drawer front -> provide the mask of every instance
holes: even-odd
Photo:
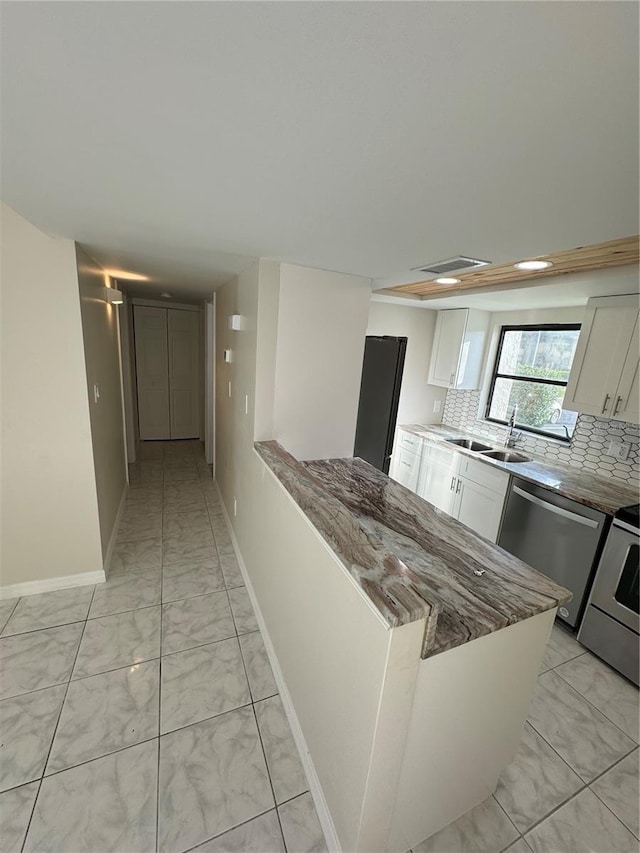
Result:
[[[395,470],[397,481],[414,492],[417,488],[421,459],[420,455],[401,448],[398,453],[397,466]]]
[[[397,445],[400,450],[408,450],[416,453],[420,453],[424,439],[416,435],[399,429],[398,434],[398,438]]]
[[[427,444],[425,441],[425,451],[428,447],[428,456],[431,460],[451,466],[452,473],[457,472],[463,457],[448,447],[437,444]]]
[[[483,462],[465,456],[461,458],[461,462],[459,468],[459,473],[468,479],[504,497],[507,490],[509,479],[508,473],[493,467],[490,463]]]

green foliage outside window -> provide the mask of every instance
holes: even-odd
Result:
[[[564,388],[559,386],[536,384],[528,383],[514,383],[510,395],[509,404],[518,406],[517,422],[538,428],[550,423],[556,401],[564,396]],[[552,368],[532,367],[528,365],[518,364],[515,373],[520,376],[534,376],[538,378],[566,381],[566,371]]]

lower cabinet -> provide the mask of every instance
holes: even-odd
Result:
[[[488,488],[463,478],[458,478],[461,484],[457,512],[452,514],[460,521],[494,543],[497,539],[506,494],[494,492]]]
[[[399,449],[394,460],[394,464],[390,473],[390,476],[410,490],[415,492],[417,489],[421,460],[420,454],[414,453],[408,450],[403,449]]]
[[[458,454],[452,454],[450,463],[429,458],[427,448],[425,448],[418,488],[418,495],[430,503],[451,515],[455,515],[454,508],[457,498],[455,490]]]
[[[457,519],[486,538],[495,542],[497,538],[509,479],[509,475],[505,472],[491,468],[489,464],[471,459],[463,455],[438,448],[425,446],[418,485],[418,495]]]
[[[412,491],[417,492],[423,446],[423,439],[413,433],[398,428],[388,476]]]

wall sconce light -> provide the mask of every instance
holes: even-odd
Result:
[[[225,349],[223,353],[224,362],[227,363],[231,363],[232,361],[232,350],[230,349]]]
[[[236,331],[242,330],[243,326],[243,319],[241,315],[235,314],[229,317],[229,329]]]
[[[111,287],[105,287],[105,300],[108,304],[115,305],[123,304],[124,299],[123,297],[123,293],[115,288]]]

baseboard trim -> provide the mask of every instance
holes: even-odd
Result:
[[[91,585],[104,582],[106,578],[104,570],[93,571],[43,580],[31,581],[0,587],[0,600],[18,597],[87,585]]]
[[[217,481],[214,481],[223,514],[248,594],[253,606],[284,709],[303,765],[311,793],[329,852],[338,853],[342,851],[330,812],[298,718],[263,617],[227,511]]]
[[[125,483],[117,513],[105,556],[103,563],[105,577],[108,576],[119,529],[126,503],[129,487],[128,483]]]

